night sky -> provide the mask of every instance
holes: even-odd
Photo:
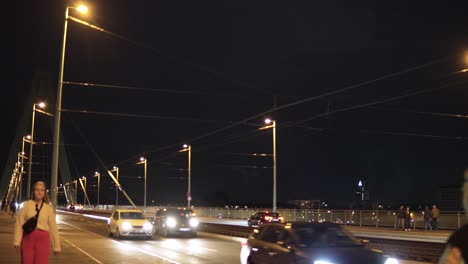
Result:
[[[108,87],[64,84],[62,130],[72,177],[92,176],[96,170],[104,172],[104,166],[119,165],[123,187],[137,203],[142,203],[142,165],[135,165],[141,155],[148,158],[148,203],[184,203],[187,178],[187,154],[178,152],[184,142],[192,145],[192,191],[194,204],[270,204],[272,195],[272,130],[258,131],[265,117],[277,119],[278,169],[278,201],[282,203],[292,199],[319,199],[339,207],[352,202],[358,181],[364,179],[372,201],[383,203],[429,203],[437,201],[440,186],[462,184],[464,170],[468,165],[468,119],[444,114],[468,115],[468,75],[459,71],[468,67],[468,21],[466,1],[440,1],[434,4],[426,1],[303,1],[118,1],[101,0],[88,2],[90,12],[85,16],[70,10],[70,15],[106,29],[106,33],[69,21],[64,82],[104,84]],[[11,164],[6,163],[15,137],[27,134],[33,101],[47,100],[49,112],[54,112],[65,5],[65,1],[32,1],[12,7],[2,39],[8,48],[3,51],[8,56],[6,83],[2,90],[2,134],[0,158],[3,185],[11,174]],[[33,180],[50,181],[51,145],[37,146],[38,163],[33,170]],[[53,119],[40,115],[36,120],[37,138],[45,142],[52,142]],[[114,191],[109,177],[103,176],[101,201],[113,203]],[[307,98],[316,98],[290,107],[284,106]],[[267,157],[252,156],[263,152]],[[13,153],[19,151],[19,140]],[[266,113],[276,107],[281,110]]]

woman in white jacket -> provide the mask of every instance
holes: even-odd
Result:
[[[22,264],[36,263],[39,264],[47,264],[49,255],[50,245],[50,241],[52,241],[53,251],[56,256],[61,250],[58,231],[56,223],[55,212],[47,196],[45,182],[39,181],[33,185],[32,199],[25,202],[19,212],[18,212],[14,229],[14,238],[13,245],[21,254]],[[27,234],[23,232],[23,224],[31,218],[35,216],[39,212],[36,228],[31,233]]]

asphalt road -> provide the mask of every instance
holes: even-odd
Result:
[[[91,246],[87,243],[81,240],[71,242],[79,248],[98,260],[104,263],[108,263],[111,259],[106,259],[106,255],[111,254],[110,250],[118,249],[120,254],[124,254],[120,263],[146,263],[148,257],[163,259],[166,262],[171,263],[240,263],[240,257],[241,245],[238,238],[232,238],[209,234],[201,233],[195,238],[183,237],[165,238],[154,235],[152,240],[132,239],[116,240],[115,238],[109,237],[107,229],[107,222],[102,220],[90,218],[74,214],[58,213],[58,219],[68,233],[86,233],[88,237],[99,237],[99,246]],[[133,252],[126,257],[125,253],[126,250]],[[112,258],[112,263],[115,263],[115,256],[107,256]],[[139,256],[143,258],[139,261]]]

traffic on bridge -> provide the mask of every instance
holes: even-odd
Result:
[[[218,1],[201,2],[147,1],[64,1],[51,5],[40,2],[15,5],[5,38],[12,60],[7,63],[8,83],[1,92],[4,103],[0,160],[0,263],[204,263],[423,264],[427,263],[456,264],[468,263],[468,93],[468,44],[466,6],[450,3],[317,2],[240,2]]]

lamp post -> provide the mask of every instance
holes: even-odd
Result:
[[[118,182],[119,180],[119,168],[117,166],[113,166],[113,170],[110,171],[115,172],[116,172],[116,178]],[[119,188],[116,184],[116,190],[115,188],[116,194],[115,206],[117,209],[118,203],[118,188]]]
[[[35,102],[33,105],[32,120],[31,129],[31,133],[29,153],[28,173],[27,184],[27,193],[29,193],[31,192],[31,188],[32,160],[33,151],[34,139],[35,118],[35,114],[37,109],[36,107],[43,108],[45,107],[45,103],[41,102],[37,104]]]
[[[101,176],[99,172],[97,172],[96,170],[95,175],[98,179],[97,190],[97,207],[99,206],[100,190],[100,176]]]
[[[187,197],[187,207],[190,208],[191,204],[192,197],[191,192],[191,145],[185,144],[183,146],[183,150],[181,151],[187,151],[188,155],[188,180]]]
[[[58,87],[57,91],[54,127],[53,154],[52,162],[51,185],[51,200],[52,204],[56,209],[57,203],[57,199],[58,167],[59,151],[60,133],[61,111],[62,92],[63,86],[63,77],[65,57],[66,44],[67,32],[67,27],[69,16],[69,9],[74,7],[67,6],[65,12],[64,30],[62,46],[60,60],[60,64],[58,80]],[[82,13],[86,13],[87,9],[84,5],[79,7],[75,9]]]
[[[267,118],[264,123],[268,125],[261,128],[262,129],[267,129],[272,128],[273,140],[273,203],[272,208],[273,212],[276,212],[277,206],[277,167],[276,162],[277,164],[276,153],[276,121],[271,119]]]
[[[143,164],[144,166],[144,205],[143,205],[146,212],[146,203],[147,185],[147,159],[143,157],[141,157],[140,160],[141,161],[136,164]]]

